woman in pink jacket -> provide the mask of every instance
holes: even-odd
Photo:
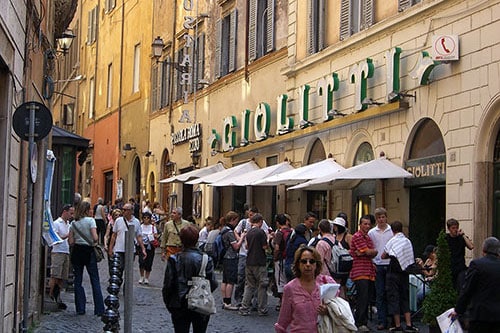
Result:
[[[318,332],[317,323],[317,315],[327,315],[327,307],[321,303],[319,286],[326,283],[335,283],[332,277],[320,274],[322,267],[322,263],[320,255],[314,247],[302,246],[295,252],[293,268],[296,277],[284,287],[282,303],[279,316],[278,321],[274,326],[277,333],[313,333]]]

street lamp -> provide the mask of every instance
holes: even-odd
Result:
[[[156,60],[156,63],[160,63],[168,65],[173,65],[173,66],[177,71],[182,72],[182,73],[187,72],[187,66],[182,66],[177,62],[165,61],[159,60],[162,55],[165,45],[162,38],[158,35],[154,40],[152,44],[153,56]]]
[[[73,41],[73,40],[76,36],[71,29],[67,29],[60,37],[56,39],[58,50],[60,50],[65,56],[68,52],[69,48],[70,48]]]

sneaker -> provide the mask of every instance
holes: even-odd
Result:
[[[67,305],[65,303],[61,302],[60,302],[58,304],[57,302],[58,308],[58,309],[65,310],[67,309]]]
[[[389,327],[389,332],[403,332],[403,331],[402,327],[391,327],[390,329]]]
[[[370,332],[370,329],[365,325],[360,325],[362,326],[358,327],[358,332]]]
[[[149,285],[147,284],[149,284],[149,280],[146,278],[143,279],[143,284]]]
[[[419,329],[416,327],[409,325],[411,326],[406,326],[405,330],[403,331],[406,332],[410,333],[419,332]]]
[[[223,303],[223,309],[233,311],[237,311],[239,308],[236,306],[229,304],[227,304]]]
[[[267,310],[265,311],[258,311],[258,316],[268,316],[268,312]]]
[[[250,311],[247,309],[243,309],[245,308],[240,307],[238,313],[243,316],[248,316],[250,315]]]
[[[139,284],[143,284],[144,282],[144,277],[140,277],[139,282],[138,280]]]

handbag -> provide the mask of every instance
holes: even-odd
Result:
[[[103,260],[104,258],[104,252],[101,246],[92,242],[78,229],[74,223],[72,225],[74,230],[79,234],[79,236],[83,238],[89,245],[89,246],[93,247],[94,252],[96,257],[96,261],[99,262]]]
[[[160,245],[160,243],[156,238],[151,241],[151,245],[155,248],[158,248]]]
[[[208,255],[204,253],[203,255],[202,264],[198,276],[193,276],[187,284],[192,286],[186,296],[188,309],[192,310],[196,312],[204,315],[208,315],[215,314],[216,312],[215,300],[212,294],[210,285],[210,281],[205,278],[205,274],[206,266],[208,262]]]

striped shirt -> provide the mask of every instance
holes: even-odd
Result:
[[[408,266],[414,263],[414,257],[413,248],[410,240],[401,232],[399,232],[390,239],[385,246],[384,251],[386,253],[390,256],[394,257],[398,260],[402,270],[404,271]]]
[[[365,280],[367,279],[373,281],[375,280],[376,272],[375,267],[370,256],[360,256],[356,255],[356,251],[364,252],[369,249],[374,249],[373,243],[370,237],[366,234],[363,234],[360,230],[354,234],[352,238],[350,252],[353,258],[353,265],[352,269],[350,273],[350,277],[353,281],[358,280]]]

